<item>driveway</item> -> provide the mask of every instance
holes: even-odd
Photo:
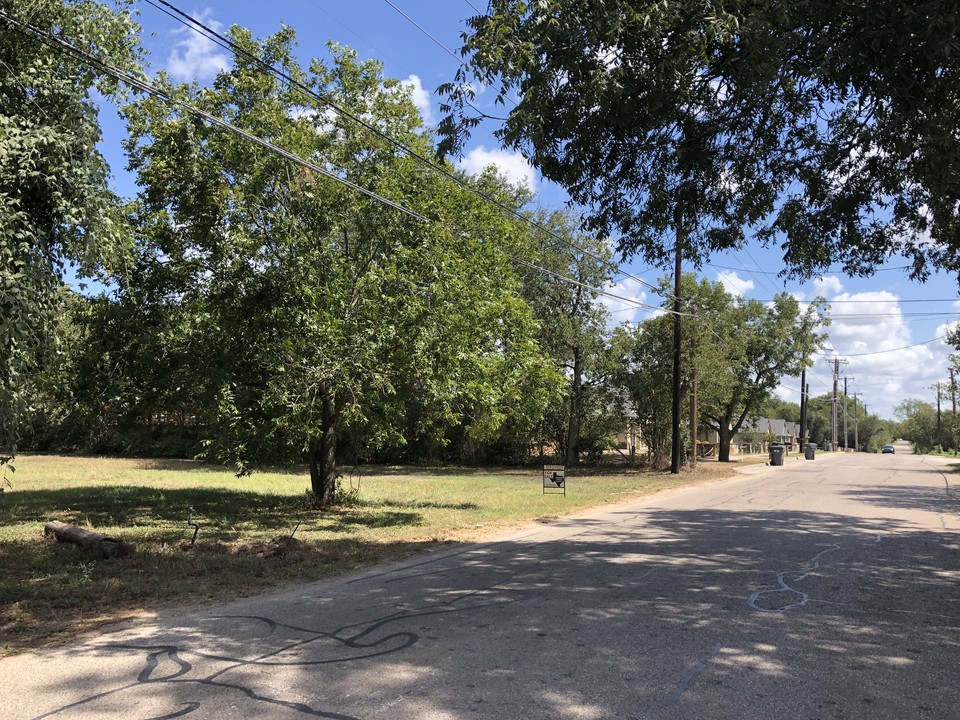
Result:
[[[520,533],[327,582],[109,631],[67,648],[2,659],[2,718],[445,718],[960,718],[960,494],[947,460],[911,456],[851,454],[788,459],[783,467],[759,467],[735,480],[660,494],[645,500],[528,528]]]

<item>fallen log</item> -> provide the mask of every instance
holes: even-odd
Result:
[[[134,554],[136,550],[134,545],[125,542],[119,539],[110,537],[69,524],[58,521],[49,521],[44,528],[44,534],[48,536],[53,534],[58,542],[69,542],[97,552],[105,558],[120,557],[126,557]]]

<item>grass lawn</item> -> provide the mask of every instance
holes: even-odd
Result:
[[[287,583],[309,581],[359,566],[397,559],[447,544],[473,541],[492,531],[554,517],[664,489],[724,477],[733,469],[710,462],[679,476],[623,470],[580,471],[569,474],[567,495],[543,494],[539,471],[375,467],[352,479],[359,492],[352,504],[321,511],[307,503],[307,471],[261,472],[239,480],[228,470],[187,461],[20,455],[0,501],[0,656],[65,640],[83,630],[172,604],[205,602],[247,595]],[[138,552],[131,558],[102,559],[82,548],[45,539],[42,526],[51,519],[64,521],[134,543]],[[249,549],[282,536],[292,536],[300,543],[288,543],[274,555],[262,556]],[[190,506],[201,527],[195,545],[186,519]],[[342,481],[348,488],[352,478],[347,473]]]

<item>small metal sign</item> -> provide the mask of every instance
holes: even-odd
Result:
[[[543,465],[543,493],[566,494],[565,473],[565,466],[561,465]]]

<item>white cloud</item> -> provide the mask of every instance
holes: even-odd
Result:
[[[174,46],[167,59],[166,69],[174,80],[187,81],[211,77],[230,67],[230,58],[210,39],[188,28],[173,31],[175,35],[182,37]],[[222,24],[212,19],[212,10],[208,8],[193,16],[218,32],[223,28]]]
[[[914,338],[896,295],[887,291],[838,294],[830,299],[832,324],[828,329],[828,357],[812,369],[815,375],[828,384],[832,374],[832,350],[849,363],[840,371],[856,382],[848,386],[850,392],[860,392],[871,413],[893,419],[893,408],[905,398],[914,397],[929,400],[931,396],[930,386],[946,374],[947,359],[951,349],[941,340],[927,343],[928,337]],[[811,383],[812,392],[819,394],[830,391],[821,385],[818,389]],[[947,326],[941,326],[934,336],[944,335]]]
[[[430,99],[430,93],[424,88],[420,77],[415,74],[412,74],[400,83],[401,85],[409,90],[413,104],[417,107],[425,124],[429,126],[433,124],[435,120]]]
[[[460,168],[471,174],[478,174],[490,166],[495,166],[498,172],[507,178],[512,184],[524,184],[531,190],[536,190],[536,176],[532,167],[519,153],[512,153],[501,150],[488,150],[483,146],[479,146],[468,153],[459,163]]]
[[[813,282],[815,290],[815,294],[820,296],[827,297],[841,293],[843,289],[842,283],[838,277],[834,276],[823,276],[825,277],[816,278]]]
[[[606,308],[609,314],[608,323],[611,328],[626,322],[635,322],[646,319],[651,316],[651,311],[638,307],[637,303],[647,304],[647,294],[640,284],[633,280],[628,278],[618,283],[609,283],[603,289],[611,295],[601,295],[598,299]],[[619,297],[609,297],[614,294]]]
[[[728,293],[736,297],[741,297],[755,288],[755,283],[751,280],[739,277],[737,273],[733,271],[717,271],[717,279]]]

